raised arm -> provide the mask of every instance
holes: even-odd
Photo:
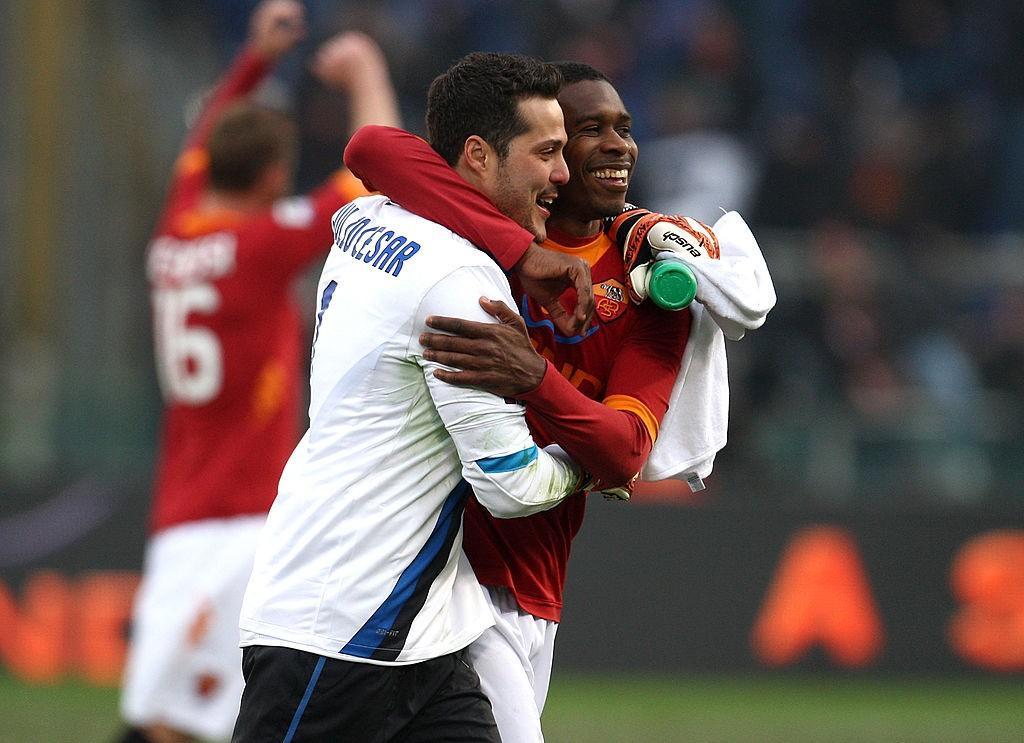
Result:
[[[218,84],[200,115],[187,141],[186,149],[204,146],[213,125],[223,110],[234,101],[252,92],[265,77],[276,62],[294,47],[305,35],[304,11],[301,3],[296,0],[265,0],[254,11],[250,21],[250,30],[248,40],[228,71]]]
[[[291,272],[302,269],[312,259],[323,254],[331,239],[331,217],[341,205],[367,193],[361,182],[346,169],[342,167],[324,183],[306,196],[292,197],[279,202],[254,230],[262,234],[268,262],[276,270]],[[370,37],[358,32],[343,32],[322,43],[311,62],[311,71],[324,85],[348,95],[349,129],[359,128],[369,123],[392,126],[399,122],[394,90],[385,58],[379,47]]]
[[[396,94],[383,52],[373,39],[360,32],[350,31],[341,33],[326,42],[319,48],[311,66],[313,73],[328,86],[344,91],[348,95],[350,115],[349,134],[367,125],[378,125],[398,128],[401,124]]]
[[[369,126],[356,131],[345,150],[345,164],[369,189],[381,191],[410,211],[440,224],[485,250],[506,270],[516,272],[527,292],[545,307],[562,333],[573,335],[585,329],[593,313],[594,303],[589,266],[579,259],[546,251],[535,243],[531,234],[499,211],[485,196],[463,179],[422,139],[402,130],[388,127]],[[577,298],[573,315],[566,314],[557,299],[568,288],[575,289]]]
[[[266,0],[255,9],[251,19],[249,37],[245,45],[214,89],[187,138],[182,152],[175,166],[167,212],[180,208],[181,202],[194,196],[206,185],[208,172],[205,147],[212,128],[220,116],[231,104],[248,95],[264,80],[276,62],[296,45],[305,33],[303,5],[296,0]]]

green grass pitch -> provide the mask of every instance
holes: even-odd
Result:
[[[675,678],[635,676],[587,676],[556,673],[544,718],[547,743],[811,743],[885,743],[999,743],[1024,740],[1024,685],[1019,678],[859,678],[831,676],[757,676],[745,677],[689,676]],[[0,743],[108,743],[118,730],[116,689],[100,689],[73,682],[47,686],[28,686],[0,673]]]

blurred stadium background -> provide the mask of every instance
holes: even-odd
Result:
[[[546,723],[551,741],[797,740],[1004,741],[1024,739],[1024,192],[1024,6],[1017,0],[494,0],[306,0],[312,28],[306,50],[341,28],[359,28],[379,39],[391,64],[407,127],[421,134],[425,91],[432,77],[466,51],[488,49],[585,60],[610,74],[635,116],[641,155],[631,201],[713,222],[719,206],[738,209],[753,226],[777,284],[779,302],[765,327],[729,348],[732,400],[730,442],[704,492],[694,495],[676,485],[649,486],[629,505],[595,502],[576,550]],[[142,256],[189,113],[244,37],[251,0],[11,0],[0,5],[0,172],[0,580],[0,742],[99,740],[113,735],[127,612],[141,563],[159,401],[152,360]],[[262,94],[299,115],[303,147],[298,186],[309,186],[338,165],[345,139],[343,102],[317,86],[297,57]]]

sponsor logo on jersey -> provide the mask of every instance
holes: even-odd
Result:
[[[151,245],[147,257],[147,274],[151,283],[159,287],[185,286],[213,281],[234,272],[236,265],[237,235],[222,231],[190,239],[183,239],[166,235],[156,238]]]
[[[618,318],[624,313],[627,305],[627,295],[625,286],[616,279],[608,279],[593,285],[596,308],[596,312],[604,322],[609,322]]]

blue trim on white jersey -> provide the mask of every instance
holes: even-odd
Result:
[[[313,336],[312,345],[312,355],[315,355],[315,345],[319,334],[321,322],[324,314],[326,310],[329,306],[334,292],[337,287],[337,282],[332,279],[325,288],[320,305],[320,310],[317,315],[316,324]]]
[[[303,697],[297,707],[290,725],[282,743],[291,743],[295,735],[297,728],[307,706],[326,661],[326,657],[320,656],[312,673]]]
[[[516,453],[499,457],[484,458],[476,461],[477,466],[485,473],[501,473],[517,470],[527,466],[538,458],[538,447],[534,445],[528,448]]]
[[[557,333],[554,323],[549,319],[534,320],[530,313],[528,301],[528,296],[524,294],[521,299],[520,306],[520,313],[528,327],[533,328],[537,328],[541,327],[549,329],[552,333],[555,341],[562,344],[573,345],[581,342],[598,331],[601,327],[600,323],[596,322],[582,335],[564,336]]]
[[[461,525],[462,512],[470,486],[462,479],[459,483],[447,496],[433,530],[418,554],[400,576],[391,593],[374,613],[341,650],[341,653],[364,658],[377,657],[380,646],[387,641],[393,642],[387,649],[386,655],[397,655],[404,644],[413,617],[407,617],[404,626],[396,626],[403,609],[420,594],[424,600],[429,586],[445,566],[447,560],[436,560],[446,543],[450,551],[454,534]],[[433,564],[433,574],[426,573]],[[421,602],[416,612],[423,607]]]

